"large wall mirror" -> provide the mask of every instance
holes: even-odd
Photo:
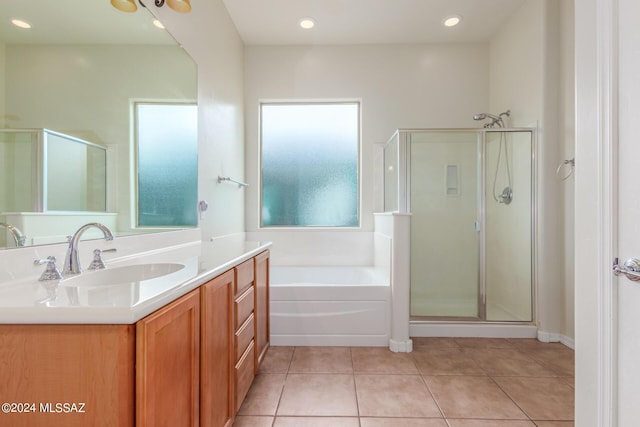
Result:
[[[67,208],[61,197],[56,199],[58,208],[46,213],[38,209],[14,209],[0,205],[0,249],[14,247],[6,226],[22,227],[26,245],[64,242],[82,224],[94,221],[106,223],[119,235],[167,230],[160,226],[140,226],[138,222],[138,159],[136,106],[140,104],[195,105],[197,97],[196,64],[167,32],[155,25],[151,13],[141,7],[134,13],[124,13],[113,8],[108,0],[21,0],[0,2],[0,129],[47,129],[102,148],[106,151],[104,203],[104,212]],[[9,193],[22,198],[35,187],[26,178],[25,168],[15,161],[10,143],[0,143],[0,163],[6,173],[0,173],[0,198]],[[63,153],[57,154],[59,170],[67,172],[77,167],[77,156]],[[162,168],[165,192],[170,192],[176,179],[170,169]],[[21,28],[12,24],[14,18],[30,23],[31,28]],[[193,128],[189,138],[197,138],[197,120],[188,125]],[[151,140],[159,152],[164,149],[161,141]],[[64,176],[53,176],[52,179],[73,181]],[[32,167],[37,168],[38,157],[35,152]],[[84,188],[88,186],[69,185],[69,193],[74,188]],[[180,227],[169,218],[166,225]],[[173,119],[169,117],[160,119],[165,122]]]

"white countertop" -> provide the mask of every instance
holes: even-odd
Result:
[[[128,256],[110,262],[106,259],[107,268],[116,268],[129,265],[153,263],[177,263],[185,266],[178,271],[150,280],[113,285],[91,286],[66,286],[63,281],[40,281],[33,277],[14,280],[0,284],[0,324],[132,324],[156,310],[248,259],[269,248],[271,243],[239,241],[220,244],[209,242],[195,242]],[[88,271],[81,274],[100,274]]]

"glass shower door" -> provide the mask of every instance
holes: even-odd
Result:
[[[409,174],[411,225],[411,316],[419,316],[478,319],[481,315],[480,308],[479,264],[480,260],[479,241],[480,196],[479,192],[480,144],[477,131],[411,132],[410,137],[410,170]]]
[[[533,320],[532,287],[533,280],[532,255],[533,230],[532,226],[533,186],[532,152],[533,136],[531,131],[503,130],[485,131],[484,209],[485,213],[484,274],[486,301],[486,321],[517,321],[528,322]]]

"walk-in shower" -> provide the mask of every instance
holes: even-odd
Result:
[[[518,322],[528,323],[534,321],[534,233],[535,229],[534,178],[534,137],[532,129],[506,129],[502,120],[509,112],[496,116],[483,113],[476,116],[478,120],[490,119],[489,125],[481,129],[440,129],[398,130],[386,145],[384,154],[385,170],[384,196],[385,210],[411,214],[410,251],[410,313],[412,322],[440,320],[455,321]]]

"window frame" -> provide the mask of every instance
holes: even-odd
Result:
[[[259,142],[258,157],[259,177],[258,230],[314,231],[312,230],[324,231],[328,230],[335,231],[350,231],[357,230],[362,228],[362,153],[362,100],[355,98],[339,99],[260,99],[258,105],[258,134]],[[349,104],[357,106],[357,152],[356,156],[357,164],[356,206],[357,224],[348,226],[297,225],[281,225],[265,226],[263,220],[263,108],[264,105],[297,105],[301,106],[308,105],[340,105]]]

